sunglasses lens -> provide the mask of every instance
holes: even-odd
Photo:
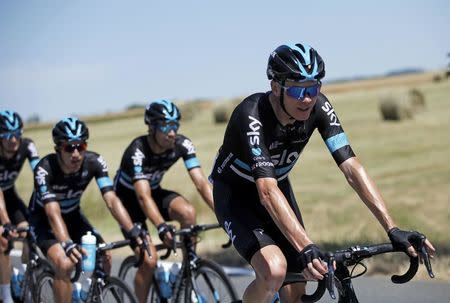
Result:
[[[77,151],[82,152],[86,150],[87,148],[87,144],[85,143],[82,143],[78,144],[68,144],[63,146],[63,150],[68,153],[72,153],[76,150],[79,150]]]
[[[13,131],[1,134],[0,137],[9,140],[11,140],[13,137],[17,139],[20,139],[22,135],[22,130],[15,130],[17,131]]]
[[[287,95],[298,100],[303,100],[305,96],[305,95],[309,95],[311,97],[316,97],[319,93],[321,86],[322,85],[319,83],[312,86],[305,87],[297,86],[293,86],[287,87],[286,91]]]
[[[159,125],[157,126],[160,131],[166,134],[170,132],[172,130],[176,132],[178,129],[179,128],[179,124],[177,123],[169,123],[171,124]]]

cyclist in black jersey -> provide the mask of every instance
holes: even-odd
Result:
[[[173,220],[179,221],[182,227],[186,227],[196,223],[196,215],[195,208],[181,195],[173,191],[161,188],[160,184],[164,174],[179,158],[183,158],[185,166],[193,183],[209,207],[213,210],[212,191],[207,179],[204,175],[196,155],[193,143],[186,137],[177,133],[179,127],[180,113],[176,105],[169,100],[158,100],[149,103],[146,107],[145,114],[145,122],[148,126],[148,134],[134,139],[125,151],[117,174],[115,178],[115,186],[116,194],[120,197],[134,222],[139,222],[147,229],[146,222],[147,217],[157,227],[159,236],[166,244],[170,245],[172,237],[166,221]],[[148,279],[156,265],[156,257],[151,260],[147,258],[137,272],[135,279],[135,288],[137,296],[140,302],[145,302],[152,281]]]
[[[211,176],[216,214],[218,220],[228,234],[237,250],[254,268],[257,278],[247,287],[243,298],[243,302],[270,302],[277,290],[282,287],[286,272],[303,272],[306,279],[322,279],[327,269],[325,264],[321,262],[322,252],[307,235],[289,180],[288,175],[316,128],[336,163],[350,184],[387,232],[392,242],[412,255],[417,255],[409,241],[415,234],[399,230],[390,216],[379,191],[354,154],[340,121],[329,100],[320,92],[325,70],[324,62],[315,49],[300,43],[294,45],[281,45],[272,52],[268,60],[267,75],[270,81],[271,92],[252,94],[236,107],[227,126],[223,143],[217,155]],[[280,292],[282,302],[298,302],[305,291],[305,283],[297,283],[284,286]],[[435,248],[426,240],[427,248],[432,255]]]
[[[15,183],[25,161],[28,159],[32,170],[39,159],[36,147],[32,140],[27,138],[22,138],[23,128],[23,123],[21,118],[16,112],[8,110],[0,111],[0,216],[0,302],[12,302],[10,291],[10,268],[11,266],[9,254],[4,253],[7,248],[7,238],[12,237],[17,237],[18,234],[12,230],[12,226],[17,226],[24,227],[28,226],[28,211],[23,201],[16,191]],[[28,249],[26,245],[24,245],[22,257],[23,263],[26,263]]]
[[[53,140],[55,144],[55,153],[49,154],[40,160],[34,170],[34,191],[30,203],[30,224],[39,246],[43,252],[53,264],[55,268],[54,293],[56,302],[71,302],[71,290],[70,275],[75,265],[86,252],[78,249],[75,243],[80,243],[81,238],[87,231],[91,231],[97,238],[97,243],[104,241],[91,225],[80,209],[80,198],[91,180],[95,178],[104,200],[109,210],[122,227],[140,243],[138,239],[141,235],[139,227],[134,225],[119,199],[113,190],[113,184],[108,175],[108,167],[103,157],[96,153],[86,150],[89,132],[85,123],[77,118],[69,117],[58,122],[52,130]],[[105,268],[109,270],[111,260],[110,255],[105,260]]]

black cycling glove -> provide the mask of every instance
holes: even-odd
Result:
[[[402,251],[406,252],[409,246],[413,245],[415,248],[420,247],[422,242],[426,237],[422,234],[416,231],[405,231],[395,227],[388,231],[388,236],[392,243],[395,250]]]
[[[3,231],[2,236],[3,237],[6,239],[9,237],[9,233],[14,230],[14,225],[11,224],[11,223],[7,223],[2,226],[3,227]]]
[[[308,263],[310,263],[315,259],[319,259],[320,261],[324,259],[324,255],[321,251],[318,246],[314,244],[310,244],[305,247],[302,251],[300,251],[298,258],[298,262],[301,267],[300,270],[301,271],[306,268]]]
[[[141,238],[142,241],[145,241],[148,233],[145,229],[143,229],[141,224],[139,223],[135,223],[130,231],[127,232],[128,237],[131,241],[131,245],[134,247],[137,246],[137,239],[140,238]]]
[[[77,248],[77,244],[75,243],[71,240],[69,240],[61,242],[61,245],[64,250],[67,257],[71,257],[70,256],[75,248]]]
[[[157,227],[158,234],[161,241],[164,242],[165,236],[166,233],[168,232],[173,233],[174,228],[173,226],[168,224],[164,222],[164,223],[159,224]]]

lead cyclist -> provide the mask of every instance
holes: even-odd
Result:
[[[321,91],[325,68],[324,61],[315,49],[303,43],[278,46],[270,55],[267,67],[267,76],[270,81],[271,90],[264,93],[256,93],[243,100],[235,109],[230,119],[210,177],[213,184],[215,212],[218,220],[230,237],[236,250],[255,270],[256,276],[244,292],[243,302],[270,302],[276,293],[282,286],[287,272],[302,272],[307,280],[322,280],[328,268],[321,260],[323,252],[306,233],[300,212],[291,187],[288,176],[316,128],[334,160],[348,182],[385,230],[394,247],[400,248],[412,256],[418,256],[411,243],[422,235],[418,232],[400,230],[391,217],[379,190],[355,155],[332,104]],[[283,287],[280,292],[281,302],[301,302],[301,297],[305,292],[306,283],[295,283]],[[436,251],[429,241],[425,240],[425,248],[433,256]]]

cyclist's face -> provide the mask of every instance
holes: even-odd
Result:
[[[155,133],[155,138],[160,146],[166,149],[169,149],[174,148],[176,136],[179,125],[178,123],[161,123],[152,128]]]
[[[5,136],[1,138],[1,146],[3,151],[5,155],[11,155],[15,154],[18,150],[20,145],[21,137],[19,136]]]
[[[284,88],[284,101],[285,107],[288,113],[295,119],[299,121],[303,121],[308,119],[315,104],[318,97],[318,94],[320,87],[316,81],[310,81],[298,83],[294,82],[286,81]],[[301,91],[303,87],[307,93],[302,94],[303,98],[298,98],[292,97],[288,91],[289,87],[300,86],[300,88],[294,88],[294,90]],[[316,95],[309,94],[308,91],[310,89],[316,93]],[[281,85],[280,87],[280,94],[281,92]]]
[[[81,167],[87,146],[86,142],[78,142],[74,143],[65,143],[58,147],[57,148],[60,154],[61,159],[63,167],[63,171],[67,173],[74,173],[78,172]]]

